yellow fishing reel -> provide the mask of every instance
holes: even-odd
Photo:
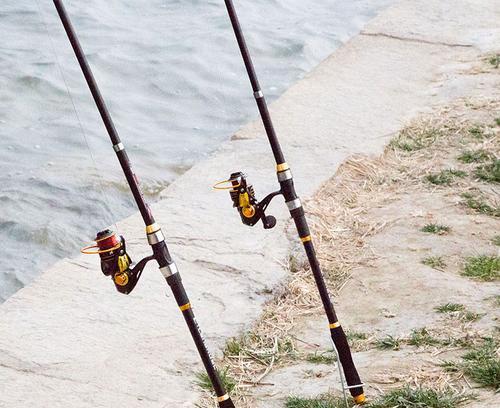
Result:
[[[213,187],[218,190],[229,190],[230,196],[233,203],[233,207],[237,209],[240,215],[242,222],[246,225],[253,226],[261,219],[265,229],[273,228],[276,224],[276,217],[264,214],[267,207],[273,198],[281,193],[281,191],[274,192],[266,196],[260,203],[256,198],[255,191],[252,185],[247,182],[246,175],[241,172],[231,173],[229,179],[218,183]]]
[[[101,262],[101,269],[104,275],[111,277],[117,289],[120,293],[127,294],[131,293],[135,287],[148,261],[155,259],[154,256],[147,257],[143,259],[136,265],[132,268],[132,260],[126,250],[126,245],[124,237],[117,237],[113,231],[109,230],[105,230],[98,233],[94,240],[95,244],[83,248],[81,252],[85,254],[99,254]]]

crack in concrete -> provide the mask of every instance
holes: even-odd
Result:
[[[419,43],[423,44],[436,45],[451,47],[473,48],[475,46],[471,44],[451,43],[444,42],[438,41],[432,41],[419,38],[404,37],[380,32],[369,32],[363,31],[359,34],[365,36],[379,37],[383,37],[397,40],[401,41]]]
[[[69,377],[53,375],[40,372],[35,368],[24,368],[12,366],[4,363],[0,362],[0,367],[1,367],[25,374],[30,374],[58,380],[67,381],[79,384],[90,384],[87,382],[83,382]],[[42,366],[38,364],[38,368],[42,368]]]
[[[205,268],[219,272],[227,272],[227,273],[240,275],[244,274],[249,271],[244,269],[233,267],[225,264],[214,262],[204,260],[200,259],[197,259],[192,262],[199,265],[200,265]]]
[[[110,390],[108,389],[98,385],[94,382],[78,380],[70,377],[48,374],[37,371],[33,368],[21,368],[13,366],[0,362],[0,367],[24,374],[39,376],[56,380],[62,381],[66,381],[77,384],[82,385],[89,385],[103,391]],[[126,395],[130,397],[137,398],[151,402],[159,402],[159,400],[143,395],[136,395],[119,390],[111,389],[111,391],[115,392],[119,394]],[[41,369],[42,365],[37,364]]]

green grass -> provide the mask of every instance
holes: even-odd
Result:
[[[367,333],[359,332],[349,330],[347,331],[346,332],[346,336],[350,347],[354,350],[358,349],[363,348],[364,345],[370,343],[366,340],[368,340],[369,336]]]
[[[451,389],[443,391],[439,391],[422,387],[406,387],[393,390],[382,396],[372,403],[367,406],[367,408],[455,408],[465,401],[469,400],[472,396],[460,394]]]
[[[430,183],[436,185],[451,185],[455,178],[463,178],[468,174],[463,171],[452,169],[447,169],[437,173],[433,173],[426,176],[425,179]]]
[[[318,397],[309,398],[295,397],[288,397],[285,403],[285,408],[345,408],[345,403],[343,398],[334,397],[333,395],[326,394]],[[352,407],[353,405],[351,402],[350,404]]]
[[[415,128],[408,127],[402,130],[397,137],[390,142],[390,146],[394,149],[410,152],[417,151],[430,146],[442,135],[442,130],[433,127]]]
[[[224,387],[229,394],[233,391],[237,384],[236,380],[230,376],[228,372],[228,368],[222,370],[218,370],[219,377]],[[213,388],[212,384],[208,375],[204,370],[200,372],[196,373],[196,384],[203,389],[213,392]]]
[[[466,151],[464,152],[459,156],[456,158],[460,161],[467,164],[472,163],[482,162],[487,160],[491,158],[491,156],[487,151],[480,149],[479,150],[471,151]]]
[[[496,117],[494,121],[496,126],[500,126],[500,117],[497,118]]]
[[[420,262],[425,265],[430,267],[434,269],[441,270],[445,268],[446,267],[446,263],[443,258],[444,257],[438,256],[432,256],[430,257],[425,258]]]
[[[290,255],[288,260],[288,264],[290,272],[294,273],[298,272],[304,268],[304,262],[299,259],[298,257],[294,255]]]
[[[498,357],[497,350],[499,345],[498,342],[491,338],[486,338],[481,345],[477,346],[462,357],[463,361],[461,367],[464,373],[477,383],[484,387],[500,390],[500,358]]]
[[[460,371],[460,366],[457,362],[451,361],[445,361],[439,365],[446,372],[456,373]]]
[[[463,304],[453,303],[447,303],[439,306],[435,308],[436,312],[444,314],[449,314],[454,315],[463,321],[467,322],[471,322],[476,321],[482,317],[482,315],[471,311],[467,311]]]
[[[293,360],[298,357],[293,339],[289,337],[282,338],[278,338],[277,345],[277,350],[273,350],[275,346],[273,337],[267,337],[251,331],[250,331],[237,338],[232,338],[227,341],[224,351],[224,356],[252,356],[252,349],[258,348],[264,350],[268,350],[268,352],[259,353],[259,359],[263,362],[269,362],[273,359],[277,361],[284,359]]]
[[[420,231],[434,234],[443,235],[450,232],[451,228],[449,226],[432,223],[429,223],[422,227]]]
[[[473,322],[478,320],[484,315],[470,311],[466,311],[466,312],[460,314],[459,317],[462,320],[466,322]]]
[[[489,58],[488,60],[491,66],[492,65],[496,70],[500,65],[500,55],[497,54]]]
[[[465,306],[463,304],[453,303],[446,303],[435,308],[435,310],[439,313],[448,313],[461,312],[465,310]]]
[[[484,281],[494,281],[500,279],[500,257],[494,256],[481,255],[481,256],[470,257],[466,259],[462,275],[469,277],[478,279]]]
[[[482,139],[484,135],[484,131],[482,127],[480,126],[475,126],[470,128],[469,129],[468,131],[470,135],[471,135],[475,138],[480,139]]]
[[[493,301],[494,305],[498,308],[500,308],[500,295],[495,295],[489,298],[488,299]]]
[[[284,338],[286,339],[279,339],[278,342],[278,351],[280,354],[287,355],[295,355],[296,351],[295,346],[292,339],[288,338]]]
[[[482,165],[476,168],[474,172],[474,176],[484,181],[494,183],[500,183],[500,159],[495,159],[490,163]]]
[[[420,329],[415,329],[411,331],[410,337],[408,340],[408,344],[418,347],[425,346],[429,346],[436,345],[440,344],[440,341],[431,335],[425,327]]]
[[[224,355],[227,356],[238,356],[242,353],[243,349],[243,345],[241,340],[236,338],[231,338],[233,339],[228,340],[224,351]]]
[[[470,193],[463,193],[462,196],[466,201],[463,203],[468,207],[476,211],[479,213],[487,215],[496,217],[500,217],[500,207],[492,207],[485,201],[483,197],[479,196],[475,196]]]
[[[374,401],[364,406],[367,408],[455,408],[459,406],[463,403],[473,398],[470,394],[459,393],[452,389],[441,391],[423,387],[414,387],[406,386],[388,392],[379,397]],[[336,397],[330,394],[326,394],[317,397],[307,398],[293,396],[286,399],[285,408],[345,408],[345,404],[343,398]],[[350,407],[354,406],[353,402],[349,402]]]
[[[400,349],[401,345],[401,340],[390,335],[387,335],[386,337],[379,339],[377,339],[375,345],[377,349],[384,350],[392,350],[396,351]]]
[[[316,352],[312,354],[307,355],[306,357],[306,361],[317,364],[332,364],[337,361],[337,359],[336,355],[333,351],[320,352]]]
[[[350,331],[350,330],[346,332],[346,336],[349,342],[350,341],[360,340],[364,340],[368,339],[368,334],[362,332]]]
[[[495,235],[497,236],[494,236],[491,240],[492,243],[497,246],[500,246],[500,235]]]

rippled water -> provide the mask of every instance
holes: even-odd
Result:
[[[3,263],[0,273],[0,302],[31,281],[45,268],[63,257],[70,256],[100,228],[135,211],[106,134],[63,31],[52,3],[48,0],[1,0],[0,10],[0,258]],[[258,116],[222,0],[67,0],[66,4],[122,138],[150,199],[181,173],[213,150],[243,124]],[[255,0],[249,1],[235,0],[251,48],[264,90],[271,101],[340,45],[358,32],[365,22],[395,0]]]

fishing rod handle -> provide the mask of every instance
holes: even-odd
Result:
[[[339,354],[339,358],[343,368],[344,374],[352,396],[356,402],[364,402],[365,398],[359,375],[353,361],[351,351],[344,331],[339,322],[329,295],[326,283],[317,256],[308,224],[303,207],[295,189],[292,172],[287,163],[282,163],[277,165],[277,175],[286,204],[294,221],[300,239],[304,247],[323,305],[325,312],[327,316],[332,339]]]
[[[211,383],[216,394],[218,403],[220,408],[234,408],[234,405],[225,389],[209,351],[206,345],[199,326],[194,314],[191,303],[184,286],[178,269],[171,257],[166,244],[160,227],[156,224],[146,227],[148,241],[152,248],[155,257],[159,265],[160,270],[170,288],[187,325]]]
[[[218,404],[220,408],[235,408],[235,407],[222,382],[213,361],[212,357],[209,352],[194,314],[191,303],[183,285],[181,277],[176,267],[169,266],[168,268],[160,268],[163,274],[174,295],[179,308],[182,313],[203,363],[216,394]]]
[[[320,267],[312,240],[309,234],[309,238],[301,239],[321,298],[328,320],[331,337],[339,355],[339,359],[342,366],[346,382],[349,387],[349,390],[356,403],[361,403],[365,401],[364,393],[361,380],[354,363],[346,335],[340,323],[336,314],[322,273]],[[307,228],[307,222],[304,216],[296,220],[296,225],[299,223]]]

